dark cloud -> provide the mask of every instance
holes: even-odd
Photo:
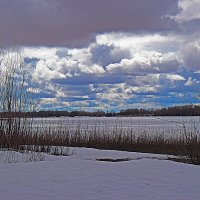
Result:
[[[92,59],[93,63],[99,64],[105,68],[107,65],[115,63],[119,63],[122,59],[126,58],[130,58],[130,52],[127,50],[122,50],[119,48],[113,46],[101,45],[95,45],[95,46],[91,48]]]
[[[5,43],[15,43],[21,45],[71,45],[83,44],[92,34],[113,31],[142,32],[153,32],[157,31],[170,30],[175,23],[170,18],[166,18],[164,14],[176,13],[177,9],[177,0],[169,0],[165,1],[161,0],[122,0],[118,1],[114,0],[52,0],[19,0],[15,1],[11,0],[0,0],[0,36]]]
[[[189,33],[193,33],[197,31],[199,32],[200,30],[200,19],[194,19],[189,21],[183,22],[181,23],[181,27],[184,32],[188,34]]]
[[[200,52],[200,41],[196,41],[198,40],[195,41],[184,46],[183,50],[181,52],[182,58],[184,62],[185,67],[190,70],[193,71],[199,71],[200,69],[200,58],[199,60]]]

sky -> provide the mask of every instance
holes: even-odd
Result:
[[[200,82],[200,0],[112,0],[4,0],[0,0],[0,37],[3,44],[10,46],[14,44],[22,50],[24,56],[24,60],[28,67],[35,87],[30,87],[29,91],[33,92],[36,97],[42,99],[38,105],[39,109],[68,110],[87,110],[91,111],[100,110],[114,111],[131,108],[156,108],[189,104],[199,104]]]

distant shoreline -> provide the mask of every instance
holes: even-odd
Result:
[[[142,108],[133,108],[117,111],[119,112],[110,111],[106,111],[96,110],[92,112],[90,111],[85,111],[81,110],[71,111],[61,110],[63,111],[51,110],[43,110],[31,112],[0,112],[0,118],[8,118],[19,117],[36,118],[61,117],[147,117],[158,116],[156,117],[163,116],[200,116],[200,106],[198,105],[185,105],[183,106],[178,106],[163,108],[155,108],[157,109],[150,108],[146,109]]]

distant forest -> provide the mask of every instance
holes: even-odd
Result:
[[[39,111],[35,112],[19,113],[9,113],[3,112],[5,113],[0,113],[0,117],[4,117],[12,115],[18,117],[24,115],[22,116],[31,117],[59,117],[63,116],[70,117],[82,116],[99,117],[104,117],[102,116],[109,117],[119,117],[132,116],[130,117],[139,116],[200,116],[200,106],[194,105],[186,105],[184,106],[177,106],[165,108],[154,109],[150,109],[138,108],[122,110],[118,112],[111,112],[97,111],[93,112],[81,111]]]

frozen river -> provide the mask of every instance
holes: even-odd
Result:
[[[121,129],[131,130],[137,133],[143,132],[152,133],[165,133],[169,134],[179,133],[185,126],[189,130],[195,129],[196,130],[200,130],[200,117],[179,117],[175,116],[165,117],[156,117],[152,116],[150,117],[63,117],[55,118],[57,117],[49,118],[35,118],[34,123],[36,126],[40,125],[44,128],[53,127],[58,127],[67,129],[72,130],[96,130],[94,129],[114,130],[114,129],[123,130]]]

